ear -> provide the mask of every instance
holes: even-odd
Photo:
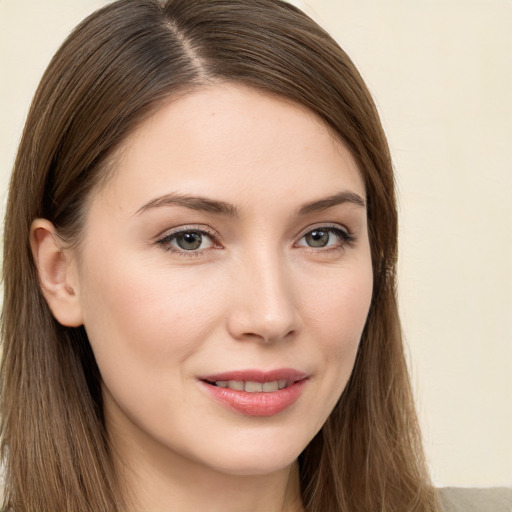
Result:
[[[30,241],[32,252],[39,276],[42,292],[56,320],[64,326],[75,327],[82,325],[83,321],[82,309],[78,292],[78,277],[75,260],[72,256],[71,250],[64,249],[61,245],[55,229],[52,223],[45,219],[37,219],[32,222],[30,233]]]

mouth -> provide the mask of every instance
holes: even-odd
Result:
[[[230,372],[203,377],[199,379],[209,396],[230,409],[248,416],[272,416],[288,408],[298,400],[308,379],[308,375],[293,369],[282,369],[268,372],[256,370],[249,370]]]
[[[250,393],[264,392],[265,393],[274,392],[288,387],[294,383],[293,381],[288,381],[285,379],[280,380],[276,380],[268,382],[233,380],[221,380],[212,382],[210,381],[205,381],[206,383],[217,387],[240,391],[244,391]]]

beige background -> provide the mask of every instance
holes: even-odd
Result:
[[[331,32],[357,64],[375,96],[385,124],[397,170],[401,210],[400,299],[413,376],[429,459],[436,484],[469,486],[512,485],[512,15],[512,0],[310,0],[299,3]],[[71,27],[105,0],[0,0],[0,186],[3,206],[9,173],[29,102],[47,62]]]

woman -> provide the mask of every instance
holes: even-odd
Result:
[[[162,5],[155,0],[116,1],[88,18],[70,35],[47,69],[30,110],[12,178],[5,226],[2,391],[2,448],[6,467],[5,510],[174,510],[313,511],[438,510],[437,499],[426,471],[404,358],[395,296],[396,220],[392,166],[378,115],[364,83],[348,57],[324,31],[297,9],[279,0],[171,0]]]

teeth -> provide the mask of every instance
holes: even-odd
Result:
[[[227,382],[227,387],[234,390],[238,390],[243,391],[244,389],[244,382],[242,381],[237,381],[231,380]]]
[[[287,387],[287,380],[279,380],[268,382],[263,383],[254,381],[240,381],[230,380],[228,381],[216,381],[215,384],[218,387],[227,388],[240,391],[244,391],[252,393],[255,392],[273,392]]]
[[[276,391],[280,388],[279,387],[278,381],[271,381],[273,382],[269,382],[263,383],[262,388],[262,390],[265,392],[269,392]]]
[[[244,390],[247,392],[261,392],[263,391],[263,387],[262,383],[257,382],[253,381],[246,381],[245,383]]]

